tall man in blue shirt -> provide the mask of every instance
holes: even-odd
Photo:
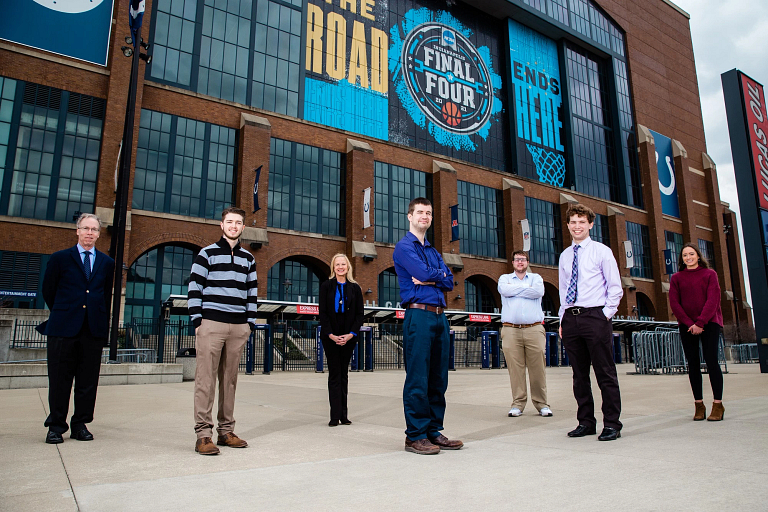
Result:
[[[403,395],[404,410],[407,427],[406,432],[405,450],[419,454],[438,454],[441,449],[458,450],[464,445],[460,440],[450,440],[441,434],[446,405],[445,398],[448,376],[449,344],[449,326],[444,312],[446,304],[444,293],[453,289],[453,275],[446,266],[440,254],[424,237],[432,222],[432,204],[427,198],[416,198],[410,202],[408,213],[410,230],[395,247],[393,259],[400,287],[401,303],[406,310],[403,327],[403,344],[406,373]]]
[[[514,251],[513,256],[514,273],[500,275],[498,287],[502,302],[501,318],[503,325],[501,333],[503,350],[509,373],[513,400],[508,416],[516,417],[521,415],[527,403],[526,366],[530,383],[532,401],[541,416],[549,417],[553,414],[547,403],[547,394],[545,368],[545,358],[546,336],[542,323],[544,316],[541,305],[541,301],[544,294],[544,284],[540,275],[528,272],[528,257],[526,251]]]

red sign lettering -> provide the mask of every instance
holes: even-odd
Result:
[[[763,86],[745,75],[741,74],[745,108],[752,156],[757,188],[758,200],[760,206],[768,211],[768,113],[766,109],[766,101]]]
[[[319,313],[319,305],[297,305],[297,314],[318,315]]]
[[[470,314],[469,317],[469,321],[472,322],[479,322],[490,323],[491,321],[491,316],[489,315],[477,314]]]

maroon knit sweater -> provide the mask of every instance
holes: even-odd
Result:
[[[703,328],[707,323],[713,322],[723,326],[723,319],[720,301],[720,289],[717,274],[714,270],[698,267],[692,270],[684,268],[673,275],[670,280],[669,300],[672,311],[680,324],[689,327],[694,324]]]

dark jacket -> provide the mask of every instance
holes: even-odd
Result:
[[[321,338],[327,339],[329,334],[341,335],[351,333],[358,335],[363,322],[364,314],[364,306],[361,288],[358,284],[347,281],[345,288],[345,313],[336,313],[335,305],[336,299],[337,280],[333,278],[328,280],[321,284],[319,294],[319,314],[321,329]],[[349,341],[357,341],[356,337]]]
[[[48,320],[37,327],[38,331],[45,335],[59,337],[75,337],[81,329],[87,313],[90,331],[94,337],[107,338],[109,333],[109,314],[115,264],[114,260],[97,249],[90,281],[86,280],[85,273],[78,249],[74,247],[53,253],[48,263],[43,280],[42,293],[44,300],[51,312]]]

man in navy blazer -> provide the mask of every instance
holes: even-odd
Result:
[[[100,235],[101,223],[98,217],[92,214],[82,214],[77,222],[78,245],[55,253],[49,259],[43,281],[42,295],[50,311],[49,319],[36,329],[48,337],[47,358],[49,386],[49,414],[44,424],[49,428],[45,443],[54,444],[63,442],[63,434],[71,427],[71,438],[83,441],[93,440],[93,436],[86,427],[93,419],[102,353],[109,331],[109,309],[115,261],[107,255],[95,249],[95,244]],[[66,420],[74,378],[74,413],[68,426]]]

